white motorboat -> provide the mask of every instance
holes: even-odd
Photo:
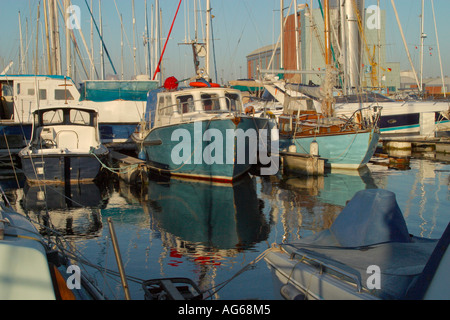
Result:
[[[28,146],[19,152],[23,170],[28,181],[55,182],[63,182],[67,183],[92,181],[99,175],[102,164],[107,161],[109,151],[100,141],[97,116],[98,112],[93,109],[63,105],[63,106],[45,108],[34,111],[34,120],[32,138]]]

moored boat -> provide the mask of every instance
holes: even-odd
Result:
[[[65,254],[69,249],[61,250],[61,243],[56,244],[41,236],[34,225],[24,216],[16,212],[6,203],[1,198],[0,206],[0,300],[78,300],[105,299],[103,295],[87,278],[77,265]]]
[[[98,115],[97,110],[79,107],[63,106],[39,109],[34,112],[34,121],[31,142],[19,152],[23,170],[28,182],[40,182],[67,183],[92,181],[99,175],[102,163],[107,161],[109,150],[100,142],[98,126]]]
[[[334,109],[335,103],[333,96],[333,89],[336,73],[332,62],[330,42],[330,22],[329,1],[324,0],[324,25],[326,49],[325,61],[326,67],[326,75],[321,90],[323,90],[322,99],[322,108],[321,113],[304,107],[299,103],[293,103],[292,108],[290,102],[284,104],[284,112],[279,118],[280,142],[280,150],[284,151],[291,150],[297,153],[318,155],[325,160],[325,167],[352,169],[357,169],[366,165],[374,153],[380,136],[378,124],[379,118],[379,110],[357,110],[351,116],[346,118],[337,116]]]
[[[164,87],[149,92],[145,124],[139,127],[139,131],[133,134],[133,139],[136,143],[141,157],[145,158],[149,167],[161,173],[175,176],[223,182],[231,182],[248,172],[252,165],[257,163],[257,152],[262,128],[268,128],[268,119],[254,117],[243,113],[240,91],[211,84],[203,79],[198,79],[191,82],[189,87],[179,88],[176,79],[169,78]]]
[[[348,169],[357,169],[365,166],[373,155],[376,149],[380,135],[377,125],[377,115],[373,118],[368,118],[364,121],[355,121],[357,114],[348,119],[336,117],[325,117],[321,114],[313,112],[304,111],[298,115],[283,115],[279,117],[280,143],[280,150],[289,150],[290,146],[296,153],[308,154],[312,153],[325,160],[325,167],[331,168]]]
[[[80,105],[97,109],[99,112],[99,126],[101,141],[109,146],[127,149],[126,143],[131,142],[130,138],[136,127],[143,119],[145,111],[148,91],[155,89],[159,86],[159,81],[150,80],[140,75],[136,80],[87,80],[80,84]]]
[[[449,247],[449,225],[440,240],[424,238],[410,235],[401,211],[392,192],[380,189],[358,191],[329,228],[303,239],[282,244],[272,250],[264,257],[276,283],[276,290],[284,299],[357,300],[447,299],[449,295],[448,278],[443,270],[448,270]]]

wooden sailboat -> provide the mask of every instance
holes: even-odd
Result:
[[[311,111],[289,108],[289,103],[285,103],[284,112],[279,118],[280,142],[280,150],[288,150],[293,151],[294,147],[297,153],[314,153],[325,160],[325,166],[335,168],[357,169],[366,165],[375,151],[380,135],[378,126],[379,112],[370,114],[360,109],[356,111],[348,118],[334,116],[333,103],[333,70],[331,54],[329,0],[324,0],[325,39],[326,53],[325,62],[327,71],[323,87],[322,113]]]

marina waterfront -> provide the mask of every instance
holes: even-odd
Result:
[[[161,180],[151,176],[147,185],[129,185],[113,176],[96,184],[62,185],[28,185],[23,177],[3,174],[0,183],[9,200],[19,212],[42,224],[54,228],[76,247],[78,256],[91,263],[91,267],[81,269],[84,274],[94,277],[99,288],[104,291],[108,299],[125,299],[124,292],[121,284],[107,220],[112,218],[128,283],[131,299],[144,300],[143,280],[177,277],[190,278],[204,291],[204,298],[223,300],[243,300],[248,299],[271,300],[276,298],[270,272],[261,255],[274,244],[301,238],[329,227],[348,200],[360,189],[381,188],[394,192],[411,234],[428,238],[440,238],[450,220],[450,160],[448,156],[421,153],[412,155],[408,168],[401,170],[389,168],[382,158],[373,157],[367,168],[357,171],[332,172],[318,177],[304,177],[280,173],[273,176],[256,176],[251,174],[233,184],[212,184],[182,180]],[[102,267],[115,272],[106,272]],[[38,227],[44,234],[46,229]]]

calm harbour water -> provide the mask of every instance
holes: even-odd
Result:
[[[224,300],[257,299],[275,299],[270,271],[263,259],[240,274],[239,273],[273,244],[300,238],[329,227],[345,204],[357,191],[370,188],[383,188],[394,192],[411,234],[428,238],[440,238],[450,219],[450,158],[437,160],[434,154],[411,158],[409,170],[388,169],[383,159],[358,172],[333,172],[322,177],[310,178],[282,174],[268,177],[250,176],[232,186],[214,185],[197,182],[174,180],[168,182],[151,179],[146,187],[130,186],[116,179],[105,181],[102,185],[90,184],[71,186],[70,190],[55,186],[31,187],[21,179],[1,179],[0,183],[17,210],[44,224],[50,225],[65,236],[91,264],[118,271],[107,221],[112,218],[126,274],[132,278],[128,280],[132,299],[144,300],[144,292],[140,283],[143,280],[176,277],[190,278],[202,289],[219,289],[212,298]],[[112,276],[92,268],[83,271],[93,277],[109,299],[125,299],[119,276]]]

